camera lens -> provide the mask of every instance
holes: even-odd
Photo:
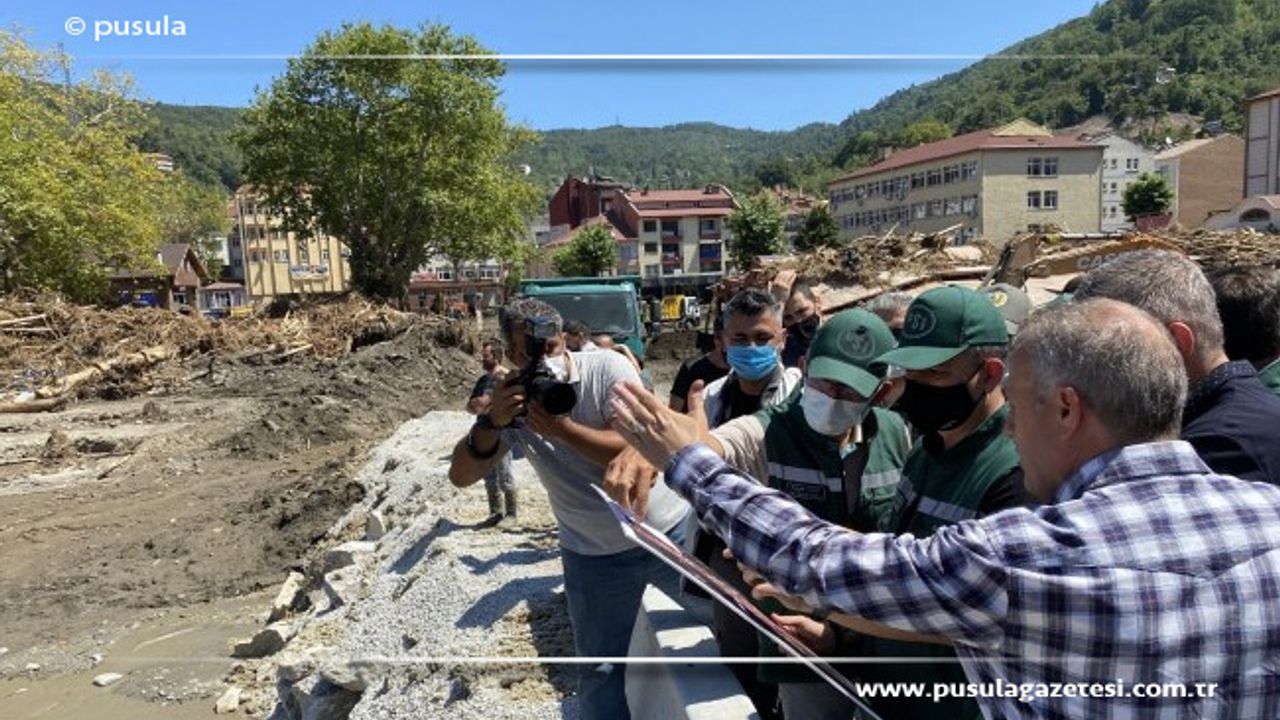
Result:
[[[548,412],[554,415],[564,415],[569,413],[576,404],[577,398],[576,391],[572,385],[543,377],[538,377],[531,384],[530,392],[532,397]]]

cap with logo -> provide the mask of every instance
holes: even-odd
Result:
[[[814,336],[807,354],[806,375],[811,378],[828,380],[848,386],[867,398],[871,397],[880,383],[880,376],[869,369],[878,356],[892,349],[895,345],[893,334],[879,317],[863,309],[849,309],[829,317]]]
[[[877,362],[912,370],[928,369],[945,363],[970,347],[992,345],[1007,345],[1009,340],[1003,317],[990,300],[975,291],[955,286],[946,286],[927,291],[915,299],[909,306],[902,331],[899,347],[878,357]]]
[[[1001,314],[1004,319],[1007,332],[1011,336],[1015,335],[1022,324],[1026,322],[1032,310],[1032,303],[1027,293],[1020,289],[1005,283],[998,283],[980,288],[978,292],[986,296]]]

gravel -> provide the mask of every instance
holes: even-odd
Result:
[[[450,658],[572,656],[572,637],[566,613],[555,524],[542,489],[527,461],[514,463],[522,510],[518,525],[486,526],[487,505],[482,483],[458,491],[447,480],[449,453],[471,423],[470,416],[457,412],[432,412],[402,425],[392,437],[373,451],[356,478],[366,489],[365,498],[329,531],[332,544],[364,537],[370,513],[377,512],[386,534],[356,556],[352,571],[360,578],[347,603],[330,608],[325,600],[294,622],[299,632],[276,658],[279,701],[273,718],[300,717],[301,707],[337,688],[333,696],[350,698],[349,691],[364,689],[349,716],[354,720],[381,718],[578,718],[576,699],[572,697],[572,666],[448,662]]]

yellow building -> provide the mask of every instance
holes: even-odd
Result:
[[[955,227],[955,238],[962,244],[981,236],[998,242],[1029,230],[1052,227],[1069,232],[1099,232],[1101,222],[1100,193],[1103,147],[1073,138],[1056,137],[1047,129],[1023,119],[997,128],[973,132],[894,153],[882,161],[839,178],[828,184],[830,207],[845,239],[888,233],[932,233]]]
[[[331,236],[303,237],[283,229],[282,218],[271,214],[249,191],[241,190],[233,197],[231,210],[233,226],[228,242],[231,275],[243,284],[252,303],[267,303],[279,297],[300,297],[308,295],[341,293],[350,289],[349,251],[338,239]]]

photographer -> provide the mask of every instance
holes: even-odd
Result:
[[[639,375],[628,359],[615,352],[566,353],[560,315],[551,305],[530,298],[509,302],[500,317],[507,359],[518,369],[493,391],[489,408],[454,449],[448,478],[458,488],[474,484],[514,447],[519,445],[544,486],[559,529],[566,595],[577,655],[587,657],[625,657],[641,597],[646,584],[664,585],[674,594],[675,572],[626,539],[607,507],[590,488],[601,484],[605,467],[625,445],[611,425],[613,411],[609,402],[613,388],[624,381],[639,382]],[[584,667],[578,680],[583,718],[628,718],[624,691],[623,665]],[[680,542],[679,532],[689,506],[660,482],[650,495],[646,522]]]

